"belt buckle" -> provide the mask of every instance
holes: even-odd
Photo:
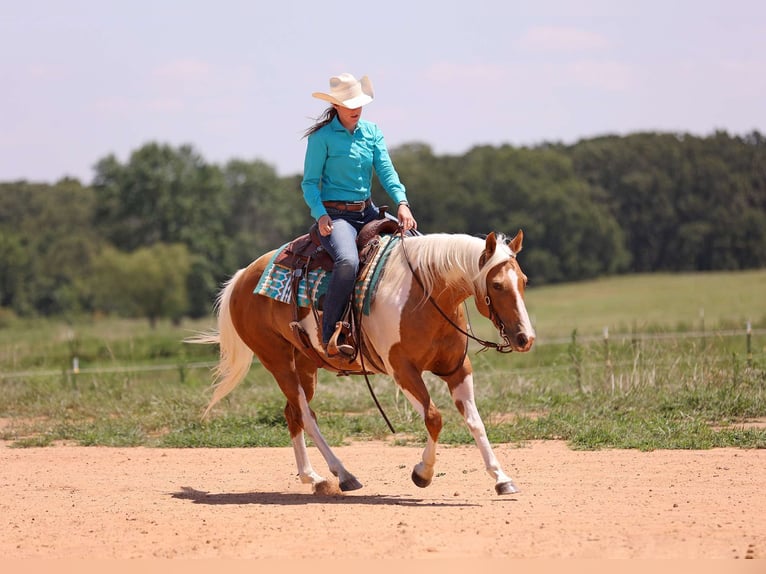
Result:
[[[350,202],[346,202],[347,209],[353,205],[353,209],[357,211],[361,211],[364,209],[366,201],[362,200],[358,201]]]

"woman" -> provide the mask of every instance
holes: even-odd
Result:
[[[379,210],[370,199],[373,168],[383,188],[398,206],[397,218],[404,231],[415,230],[417,225],[407,202],[406,192],[391,161],[382,132],[375,124],[361,119],[362,107],[373,101],[373,88],[367,76],[358,80],[348,72],[330,78],[330,93],[314,92],[312,96],[332,104],[306,133],[307,144],[302,185],[303,195],[313,217],[317,222],[321,244],[334,260],[334,269],[323,304],[322,342],[329,358],[339,355],[351,358],[356,353],[351,340],[344,339],[341,320],[353,289],[359,265],[356,238],[363,225],[379,217]]]

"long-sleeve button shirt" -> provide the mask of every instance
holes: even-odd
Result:
[[[336,116],[332,121],[309,136],[306,151],[302,184],[303,195],[313,218],[317,220],[327,213],[322,201],[362,201],[370,198],[373,167],[383,188],[396,204],[406,200],[406,189],[400,181],[389,155],[382,132],[375,123],[360,120],[352,134],[344,127]]]

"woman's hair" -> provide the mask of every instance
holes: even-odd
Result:
[[[331,122],[338,114],[338,113],[334,106],[330,106],[317,118],[315,124],[306,130],[303,137],[307,137],[320,129]]]

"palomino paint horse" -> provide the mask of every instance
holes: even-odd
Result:
[[[472,296],[479,312],[492,320],[505,342],[504,350],[529,351],[536,337],[523,300],[526,278],[515,256],[522,249],[523,231],[509,241],[492,233],[484,240],[466,235],[434,234],[403,238],[392,248],[370,309],[360,326],[365,358],[364,367],[368,372],[390,374],[423,419],[429,436],[420,462],[413,468],[412,479],[418,487],[428,487],[434,474],[437,444],[443,419],[430,397],[421,374],[427,370],[441,377],[447,384],[453,400],[473,436],[498,494],[510,494],[518,491],[495,457],[475,402],[472,368],[467,352],[467,323],[462,303]],[[304,438],[304,431],[311,437],[344,492],[363,486],[335,455],[321,433],[310,404],[316,390],[318,366],[339,371],[350,369],[348,363],[318,364],[317,355],[307,351],[289,324],[295,319],[293,306],[252,292],[274,252],[270,252],[238,271],[225,285],[217,297],[217,331],[191,339],[196,342],[219,344],[220,352],[215,389],[206,413],[241,382],[249,370],[254,353],[272,374],[288,400],[284,411],[301,480],[314,488],[326,487],[325,479],[312,469]],[[297,314],[314,347],[322,353],[316,314],[302,307]]]

